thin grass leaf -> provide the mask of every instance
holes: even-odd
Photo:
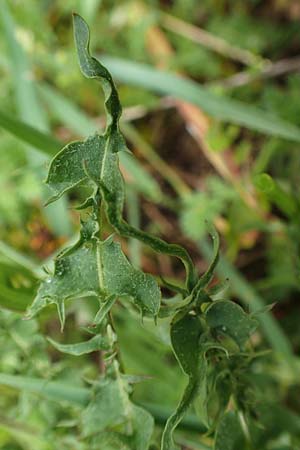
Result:
[[[234,123],[257,131],[295,141],[300,143],[300,129],[295,126],[252,105],[243,103],[239,101],[230,99],[216,94],[206,88],[195,82],[170,73],[164,72],[147,65],[106,55],[101,55],[101,59],[116,79],[124,83],[145,88],[163,95],[170,95],[174,97],[194,104],[202,109],[209,115],[215,118]]]
[[[80,405],[86,405],[88,402],[90,397],[90,393],[88,389],[77,386],[71,387],[69,383],[66,383],[55,381],[44,380],[39,378],[27,377],[16,375],[8,375],[0,372],[0,385],[8,386],[15,389],[27,392],[30,392],[41,395],[55,401],[64,402],[64,401]]]
[[[9,52],[11,71],[14,89],[16,107],[21,120],[39,129],[44,131],[48,129],[48,124],[45,112],[40,106],[35,88],[33,76],[28,75],[33,73],[26,53],[16,37],[16,28],[9,9],[9,4],[5,1],[1,0],[0,7],[0,20],[2,23],[6,42]],[[71,225],[68,213],[66,200],[62,200],[56,205],[52,207],[45,212],[48,223],[54,232],[58,235],[71,235]],[[47,161],[47,157],[43,154],[35,149],[36,148],[31,146],[27,148],[28,161],[32,166],[41,165]],[[44,175],[40,168],[36,175],[42,180]],[[43,195],[47,196],[46,188]]]
[[[39,150],[43,155],[47,155],[52,156],[61,148],[63,144],[51,136],[21,121],[11,117],[0,111],[0,127],[1,127],[13,135],[27,144],[32,146]]]
[[[34,294],[34,290],[37,280],[36,274],[33,274],[32,270],[25,267],[22,260],[22,264],[0,258],[0,308],[4,308],[14,312],[24,313],[32,301]]]

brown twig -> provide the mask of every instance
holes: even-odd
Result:
[[[223,39],[211,33],[196,26],[174,17],[168,14],[162,14],[162,26],[168,30],[176,33],[208,48],[224,56],[249,66],[255,66],[263,64],[267,61],[249,51],[232,45]]]
[[[295,57],[281,60],[273,63],[270,62],[259,70],[255,72],[242,71],[234,75],[219,81],[215,81],[211,83],[208,83],[208,85],[213,86],[220,86],[224,88],[232,88],[242,86],[261,79],[275,78],[288,73],[300,71],[300,56]]]

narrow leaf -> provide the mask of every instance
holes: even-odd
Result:
[[[0,127],[1,127],[26,143],[40,150],[41,152],[51,156],[55,154],[63,146],[60,142],[51,136],[27,124],[8,115],[1,111],[0,114]]]
[[[8,386],[22,391],[35,393],[46,397],[52,400],[62,402],[60,401],[65,401],[77,404],[78,405],[86,405],[89,400],[90,394],[88,389],[77,386],[70,386],[70,383],[56,381],[52,381],[45,379],[29,377],[25,377],[17,375],[9,375],[0,373],[0,385]]]
[[[93,352],[101,350],[108,350],[110,347],[107,341],[102,335],[97,335],[87,341],[78,343],[70,344],[63,344],[59,343],[48,337],[48,341],[58,350],[63,353],[70,354],[70,355],[79,356]]]
[[[199,107],[208,114],[215,118],[231,122],[258,131],[268,134],[300,142],[300,132],[299,128],[252,105],[218,95],[208,89],[193,81],[171,73],[164,72],[147,65],[123,59],[113,57],[105,55],[101,55],[101,59],[112,73],[116,79],[124,83],[145,88],[164,95],[170,95],[193,104]]]

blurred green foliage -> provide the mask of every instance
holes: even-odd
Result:
[[[205,238],[205,220],[214,221],[221,235],[223,245],[219,279],[230,277],[229,288],[219,295],[230,296],[250,309],[263,309],[276,302],[273,309],[262,314],[260,329],[254,335],[251,345],[264,355],[251,362],[251,371],[242,374],[244,385],[255,386],[255,417],[264,427],[254,425],[250,432],[252,440],[243,444],[244,449],[296,450],[300,447],[299,363],[300,342],[298,318],[300,225],[299,192],[300,163],[299,142],[261,133],[214,117],[208,117],[207,131],[200,139],[173,100],[149,87],[148,80],[139,79],[139,85],[121,82],[118,87],[124,108],[123,131],[139,163],[122,160],[123,175],[134,195],[130,197],[135,209],[135,216],[127,209],[128,218],[139,222],[145,230],[154,230],[167,240],[187,245],[200,272],[209,253]],[[260,110],[285,120],[285,124],[300,127],[300,69],[289,69],[290,60],[299,56],[299,8],[295,0],[264,2],[260,0],[205,0],[144,1],[140,0],[109,1],[103,0],[34,1],[0,0],[0,112],[54,137],[58,144],[84,137],[103,125],[102,94],[96,84],[82,78],[77,65],[71,26],[71,11],[81,13],[90,25],[93,37],[92,45],[94,52],[148,65],[156,69],[182,74],[224,101],[239,100]],[[66,202],[51,210],[42,207],[48,195],[43,184],[52,143],[34,146],[22,127],[15,133],[9,133],[2,123],[0,133],[0,270],[0,339],[2,351],[0,357],[0,448],[4,450],[86,449],[78,436],[77,419],[82,404],[61,399],[49,381],[82,389],[99,373],[99,355],[83,356],[80,363],[72,356],[61,356],[46,340],[45,335],[63,343],[76,342],[87,336],[85,329],[95,312],[96,304],[79,300],[67,309],[68,319],[65,334],[61,335],[54,309],[49,308],[38,321],[23,321],[22,314],[34,296],[44,267],[51,268],[51,257],[78,232],[78,213],[71,207],[80,202],[82,193],[72,194]],[[186,381],[170,353],[167,329],[147,322],[138,326],[129,309],[117,306],[114,319],[121,343],[121,352],[127,372],[155,378],[136,385],[134,396],[136,402],[146,405],[154,414],[157,426],[153,441],[154,449],[164,421],[175,404]],[[131,259],[145,270],[178,284],[184,276],[177,263],[130,244],[125,250]],[[183,449],[211,449],[211,438],[203,434],[193,409],[176,436]],[[167,25],[166,13],[204,30],[225,42],[226,54],[212,50],[207,41],[193,42],[178,25],[175,31]],[[234,57],[236,47],[250,53],[253,63],[246,64]],[[272,73],[272,62],[285,60],[283,73],[277,76]],[[226,84],[230,76],[240,74],[247,75],[247,82]],[[163,33],[154,44],[149,41],[149,31],[155,27]],[[166,43],[173,51],[160,62],[159,52]],[[234,426],[236,418],[229,416],[227,427]],[[45,381],[37,394],[37,378]],[[220,389],[226,392],[225,380]]]

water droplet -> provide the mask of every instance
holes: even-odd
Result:
[[[50,278],[48,278],[44,281],[46,281],[46,283],[51,283],[52,279]]]
[[[227,327],[226,326],[222,326],[222,331],[224,331],[224,333],[227,329]]]

